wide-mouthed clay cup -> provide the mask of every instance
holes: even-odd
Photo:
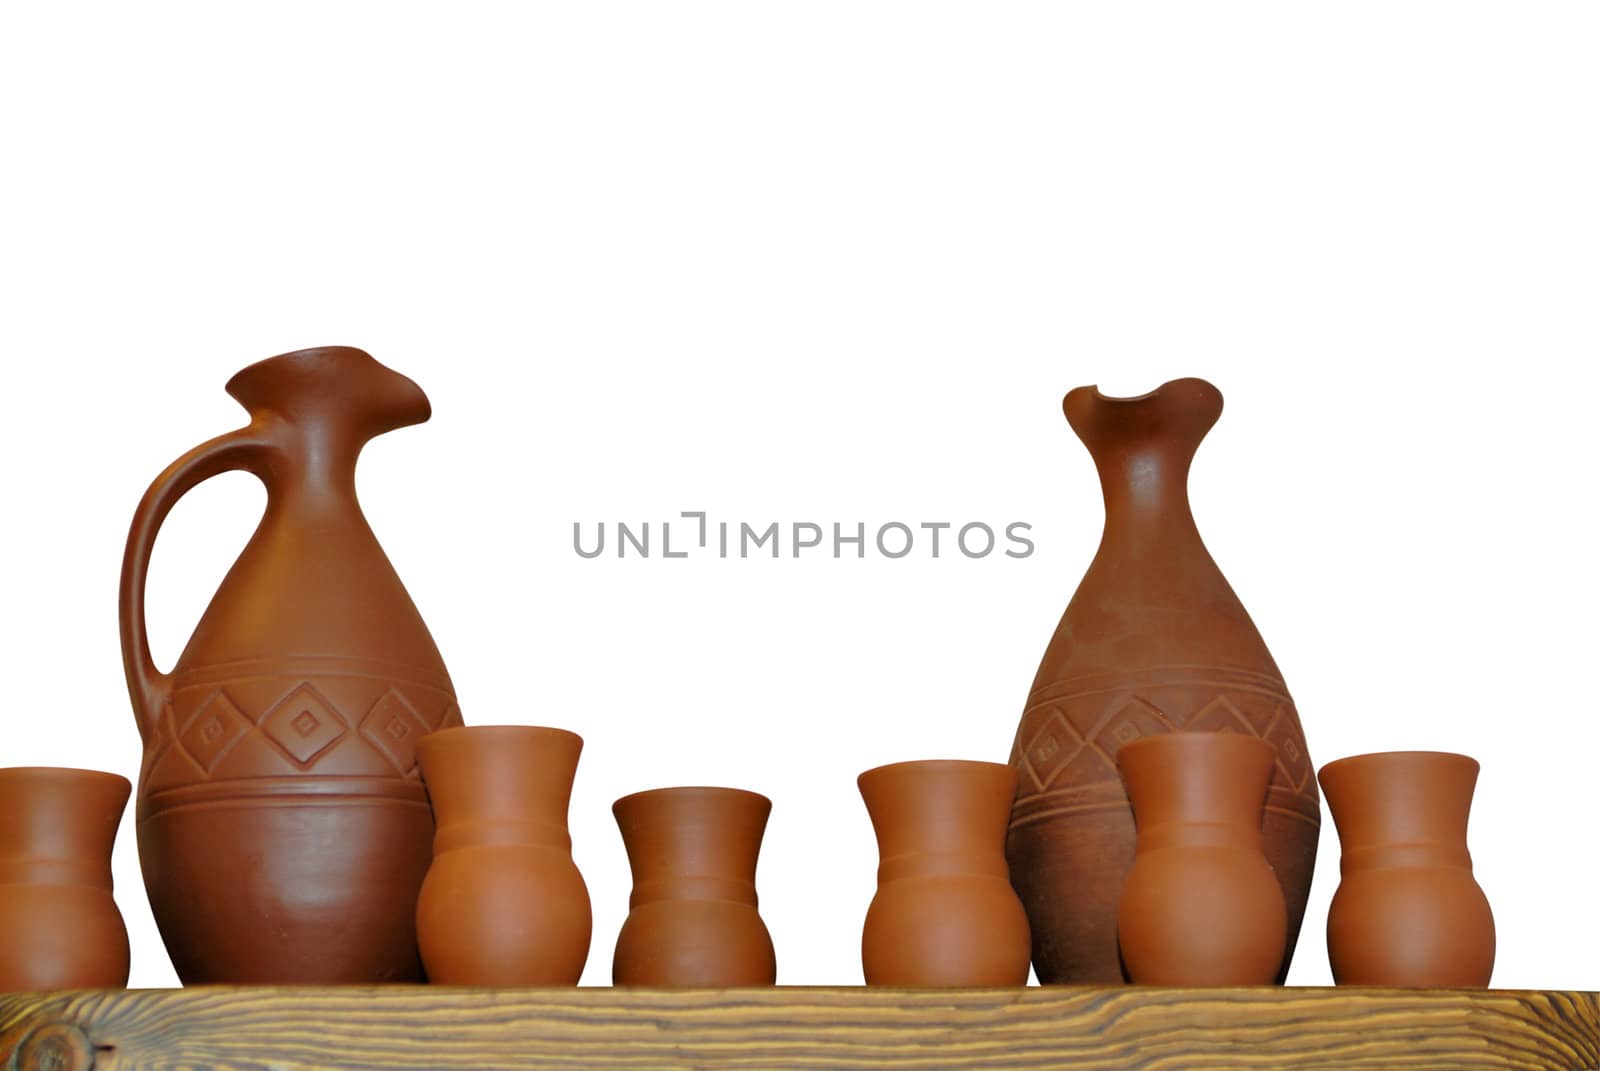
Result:
[[[731,987],[773,985],[777,977],[773,941],[759,913],[755,882],[757,859],[772,803],[764,796],[739,789],[714,787],[672,787],[636,793],[617,800],[612,808],[627,850],[634,881],[629,914],[617,938],[612,977],[616,985]]]
[[[1480,765],[1466,755],[1421,751],[1402,751],[1353,756],[1326,764],[1318,775],[1341,840],[1341,880],[1329,910],[1327,938],[1334,981],[1343,985],[1442,987],[1484,987],[1490,982],[1495,956],[1495,927],[1490,905],[1474,876],[1467,846],[1468,817]]]
[[[1234,986],[1271,984],[1278,975],[1284,952],[1287,914],[1281,889],[1262,849],[1262,813],[1274,762],[1274,748],[1257,738],[1234,733],[1180,733],[1154,735],[1123,745],[1117,757],[1137,821],[1136,853],[1119,903],[1118,930],[1121,956],[1129,978],[1136,983],[1175,986]]]
[[[417,930],[427,976],[433,983],[490,986],[537,986],[576,985],[589,952],[592,921],[588,890],[572,858],[567,813],[582,742],[577,735],[562,729],[525,726],[472,726],[445,730],[425,737],[418,745],[419,759],[437,822],[434,857],[423,883],[418,907]]]
[[[1010,881],[1004,853],[1006,825],[1017,782],[1014,770],[1003,764],[958,760],[901,762],[868,770],[857,781],[876,834],[880,858],[877,890],[865,919],[862,943],[863,970],[867,984],[909,986],[1016,986],[1026,984],[1029,968],[1029,935],[1026,915]]]
[[[97,771],[40,767],[0,768],[0,991],[119,988],[128,984],[130,940],[113,897],[111,858],[116,834],[132,788],[127,778]]]

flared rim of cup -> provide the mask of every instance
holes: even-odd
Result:
[[[1136,757],[1140,752],[1190,748],[1248,751],[1276,755],[1276,748],[1269,742],[1255,736],[1237,732],[1209,731],[1188,732],[1178,731],[1144,736],[1123,745],[1117,750],[1117,761],[1120,765],[1124,755],[1131,753]]]
[[[615,800],[612,806],[614,811],[620,808],[626,808],[653,801],[659,801],[715,798],[744,801],[754,805],[771,807],[771,799],[761,793],[734,787],[706,785],[679,785],[646,789],[627,794]]]
[[[441,743],[468,740],[488,741],[500,738],[511,740],[525,740],[538,738],[567,740],[581,747],[584,739],[574,731],[552,726],[509,724],[455,726],[434,731],[423,736],[419,742],[430,741]]]
[[[0,780],[10,779],[25,780],[46,780],[67,782],[98,783],[108,786],[116,785],[131,793],[132,783],[128,778],[113,772],[84,768],[30,765],[22,766],[0,767]]]
[[[1366,753],[1342,757],[1323,765],[1318,772],[1319,780],[1331,771],[1336,774],[1341,771],[1361,767],[1425,764],[1458,765],[1469,767],[1474,771],[1481,770],[1481,765],[1475,758],[1461,753],[1429,750],[1395,750]]]

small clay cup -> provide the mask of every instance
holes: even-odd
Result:
[[[1019,986],[1027,983],[1031,943],[1026,914],[1012,887],[1004,853],[1010,810],[1017,787],[1017,773],[1008,765],[974,761],[936,760],[895,763],[862,773],[857,782],[875,830],[880,854],[877,890],[866,915],[862,941],[863,971],[868,985],[917,986]]]
[[[129,943],[125,925],[112,896],[111,856],[116,834],[132,788],[128,779],[109,773],[64,768],[25,767],[0,769],[0,991],[46,990],[125,987],[129,972]]]
[[[433,862],[422,885],[416,921],[424,968],[433,983],[492,986],[576,985],[588,956],[592,923],[589,893],[572,857],[567,815],[582,739],[562,729],[524,726],[455,727],[428,735],[418,742],[418,759],[437,822]]]
[[[770,935],[758,912],[755,879],[758,855],[771,807],[770,799],[752,792],[720,787],[674,787],[636,793],[617,800],[612,808],[628,854],[634,882],[629,914],[618,936],[613,966],[615,985],[732,987],[773,985],[776,980],[775,954]]]
[[[1469,812],[1480,764],[1459,754],[1411,751],[1368,754],[1337,760],[1323,767],[1318,777],[1336,823],[1341,843],[1341,881],[1329,910],[1327,941],[1334,980],[1341,985],[1440,987],[1485,987],[1490,982],[1495,954],[1495,928],[1489,903],[1474,877],[1466,840]]]
[[[1179,732],[1141,738],[1121,747],[1117,759],[1134,811],[1137,830],[1134,861],[1124,885],[1118,911],[1118,938],[1124,969],[1134,983],[1176,986],[1232,986],[1272,984],[1282,967],[1288,930],[1284,894],[1263,852],[1263,809],[1275,763],[1275,748],[1256,737],[1222,732]]]

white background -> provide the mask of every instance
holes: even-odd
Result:
[[[571,825],[597,918],[586,983],[604,984],[630,884],[609,802],[640,787],[708,781],[757,788],[776,801],[759,881],[784,983],[857,982],[859,926],[874,883],[875,848],[853,777],[883,761],[943,755],[1004,759],[1038,658],[1099,537],[1099,488],[1057,404],[1078,383],[1134,394],[1180,374],[1210,377],[1228,403],[1192,474],[1194,509],[1209,546],[1264,633],[1298,702],[1315,760],[1407,746],[1465,751],[1484,761],[1470,841],[1498,920],[1501,986],[1600,987],[1595,851],[1595,413],[1600,335],[1600,8],[1579,3],[369,5],[8,5],[0,22],[0,351],[6,374],[0,640],[7,670],[0,761],[138,770],[113,618],[122,540],[139,494],[172,457],[243,420],[221,384],[244,363],[302,345],[359,344],[427,389],[436,419],[374,443],[360,473],[364,507],[449,661],[469,722],[556,723],[586,736]],[[573,521],[657,521],[697,508],[729,521],[1030,521],[1039,552],[1027,559],[580,560],[570,548]],[[193,493],[168,522],[151,577],[157,661],[168,666],[257,518],[264,492],[235,475]],[[139,881],[130,816],[116,851],[117,892],[134,940],[134,985],[174,983]],[[1322,926],[1338,872],[1331,821],[1292,981],[1328,981]]]

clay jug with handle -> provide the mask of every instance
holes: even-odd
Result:
[[[283,354],[245,368],[226,387],[250,414],[249,424],[190,450],[158,477],[139,504],[129,535],[121,582],[121,636],[127,679],[145,749],[136,807],[140,857],[153,912],[179,976],[187,983],[379,983],[421,978],[414,923],[418,891],[429,864],[434,826],[416,762],[416,741],[436,729],[461,723],[452,683],[426,626],[362,514],[356,497],[355,468],[364,443],[382,433],[429,419],[430,403],[417,385],[356,348],[328,347]],[[159,672],[150,654],[144,618],[145,580],[158,528],[180,497],[202,481],[229,470],[249,471],[266,485],[267,503],[260,524],[223,581],[170,673]]]
[[[1020,777],[1007,845],[1012,877],[1030,916],[1034,967],[1043,983],[1114,984],[1123,980],[1115,936],[1118,898],[1134,855],[1136,825],[1116,764],[1119,748],[1142,737],[1174,731],[1234,731],[1258,736],[1274,747],[1275,759],[1264,819],[1264,851],[1281,884],[1288,910],[1283,972],[1287,970],[1309,891],[1321,816],[1317,787],[1293,702],[1271,656],[1245,610],[1203,544],[1190,510],[1186,480],[1195,450],[1222,412],[1222,395],[1210,383],[1192,378],[1173,381],[1144,396],[1114,399],[1089,386],[1072,390],[1063,401],[1066,418],[1095,461],[1104,496],[1105,522],[1100,548],[1059,623],[1033,683],[1010,758]]]

